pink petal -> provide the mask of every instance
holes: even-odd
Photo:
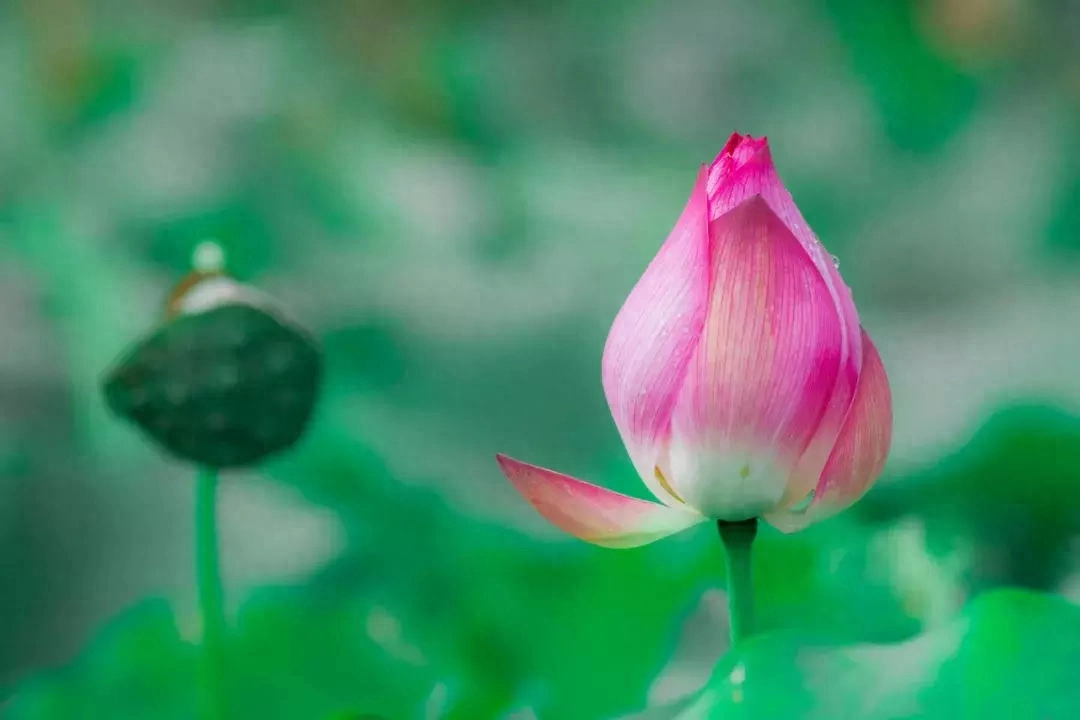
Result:
[[[650,543],[704,521],[704,517],[688,511],[669,508],[663,505],[623,495],[563,474],[498,455],[497,459],[502,471],[529,503],[548,521],[568,533],[593,544],[613,548],[632,548]]]
[[[854,401],[832,452],[816,486],[813,501],[805,512],[786,510],[767,517],[768,521],[787,533],[846,509],[865,493],[881,473],[890,447],[892,428],[891,394],[885,370],[878,352],[866,332],[862,331],[863,366]]]
[[[813,438],[833,398],[843,352],[843,327],[825,279],[789,229],[760,196],[753,196],[711,223],[709,307],[700,342],[694,350],[673,414],[670,467],[672,484],[689,505],[709,516],[735,520],[754,516],[773,509],[784,495],[793,470]]]
[[[613,417],[637,470],[654,495],[664,503],[675,506],[681,502],[665,489],[657,468],[669,435],[673,406],[704,325],[709,285],[709,248],[706,187],[706,173],[703,167],[682,215],[668,238],[633,289],[613,323],[604,350],[602,368],[603,385]]]
[[[766,139],[740,135],[735,133],[710,167],[707,193],[709,197],[710,217],[714,220],[754,195],[760,195],[795,237],[824,279],[837,313],[843,319],[842,330],[841,372],[836,376],[836,387],[828,409],[820,424],[818,432],[801,459],[790,491],[793,496],[803,496],[809,492],[820,473],[834,444],[853,397],[862,362],[859,319],[850,291],[844,283],[832,258],[813,233],[777,174]]]

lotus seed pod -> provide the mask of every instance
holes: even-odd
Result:
[[[126,353],[107,373],[103,385],[107,404],[113,412],[137,426],[160,446],[179,459],[214,468],[247,467],[292,446],[300,439],[312,415],[322,376],[321,352],[310,334],[284,313],[272,298],[223,274],[220,268],[203,267],[181,280],[167,302],[165,322]]]

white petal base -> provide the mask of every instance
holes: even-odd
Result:
[[[710,451],[699,448],[680,447],[679,443],[673,443],[671,454],[673,485],[690,506],[707,517],[730,521],[738,521],[761,516],[776,509],[784,495],[790,470],[766,454],[735,451]]]

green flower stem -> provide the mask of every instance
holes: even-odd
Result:
[[[200,676],[200,720],[224,720],[226,716],[223,675],[225,622],[223,608],[223,595],[219,565],[216,517],[216,501],[218,474],[215,469],[203,468],[198,471],[195,510],[195,544],[197,584],[203,631]]]
[[[748,520],[733,522],[718,520],[718,528],[727,558],[729,611],[731,642],[732,648],[753,633],[753,598],[751,548],[757,532],[758,521],[755,517]]]

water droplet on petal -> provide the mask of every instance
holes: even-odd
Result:
[[[790,506],[791,511],[798,514],[802,514],[808,511],[816,495],[816,488],[810,491],[805,497]]]
[[[840,259],[835,255],[831,255],[832,265],[833,263],[834,268],[839,269],[840,265]]]

